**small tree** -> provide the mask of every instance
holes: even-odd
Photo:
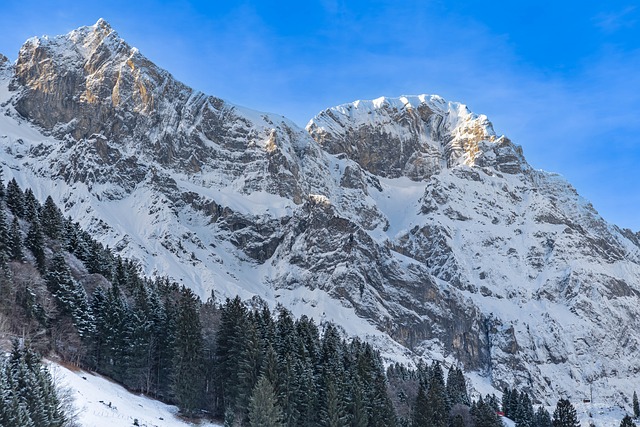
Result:
[[[574,407],[569,400],[565,399],[560,399],[557,404],[556,408],[553,415],[552,424],[553,427],[579,427],[580,425],[578,421],[576,411]]]
[[[11,227],[9,235],[9,256],[11,260],[20,261],[24,261],[23,243],[19,224],[17,216],[14,216]]]
[[[629,415],[625,415],[620,424],[620,427],[636,427],[636,426],[632,419]]]
[[[636,418],[640,417],[640,405],[639,405],[637,393],[634,390],[633,397],[633,410],[634,418]]]
[[[35,218],[30,227],[24,244],[31,250],[35,258],[38,269],[43,275],[46,270],[46,262],[44,248],[44,239],[38,218]]]
[[[534,415],[533,420],[533,427],[552,427],[551,417],[549,413],[543,406],[539,406]]]
[[[251,427],[284,427],[282,420],[283,416],[282,411],[278,403],[276,395],[273,387],[267,378],[264,375],[259,378],[258,382],[254,388],[249,403],[249,419]]]

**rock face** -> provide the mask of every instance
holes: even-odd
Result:
[[[416,181],[426,179],[445,169],[462,165],[477,166],[491,166],[505,173],[519,173],[525,165],[521,150],[504,137],[497,138],[486,116],[473,114],[463,104],[448,102],[437,96],[421,95],[394,99],[380,98],[373,101],[358,101],[325,110],[308,123],[307,130],[324,149],[333,154],[344,153],[357,162],[366,170],[376,175],[391,178],[406,176]]]
[[[94,163],[118,169],[118,174],[99,173],[86,184],[114,182],[128,193],[150,172],[149,165],[156,164],[174,172],[199,173],[216,172],[217,177],[209,185],[234,185],[244,192],[265,191],[276,193],[300,203],[307,192],[301,161],[306,152],[318,148],[309,146],[300,129],[282,117],[251,112],[195,91],[178,82],[167,72],[159,68],[122,40],[103,19],[93,26],[80,28],[66,35],[53,38],[34,38],[27,41],[20,51],[10,88],[20,93],[15,99],[15,111],[57,138],[66,140],[72,145],[68,161],[53,166],[67,182],[85,181]],[[261,179],[248,180],[247,171],[263,172]],[[74,167],[67,168],[70,160]]]
[[[213,288],[218,296],[262,297],[271,304],[282,303],[294,312],[340,323],[348,333],[361,335],[375,342],[387,357],[403,360],[420,356],[442,358],[477,372],[497,387],[517,385],[552,403],[558,396],[580,398],[591,384],[606,398],[622,403],[620,392],[629,393],[640,369],[636,354],[640,344],[640,239],[637,234],[610,225],[559,176],[531,169],[518,146],[503,136],[496,136],[487,117],[471,113],[464,105],[425,95],[357,102],[327,109],[311,120],[305,131],[281,116],[252,111],[189,89],[122,41],[104,20],[62,36],[27,40],[14,65],[0,59],[0,163],[6,180],[13,177],[39,195],[51,194],[65,212],[109,246],[134,259],[150,274],[168,274],[206,297]]]

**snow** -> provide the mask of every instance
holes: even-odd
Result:
[[[190,426],[211,427],[221,426],[222,425],[208,422],[195,423],[188,422],[178,417],[178,408],[141,395],[134,394],[128,391],[121,386],[102,376],[76,369],[72,370],[67,367],[49,360],[48,365],[57,386],[70,389],[74,400],[74,404],[78,414],[80,425],[84,427],[130,427],[137,418],[139,426],[154,427],[186,427]]]

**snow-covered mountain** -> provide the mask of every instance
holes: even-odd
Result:
[[[190,89],[121,40],[104,20],[62,36],[28,39],[14,64],[0,58],[0,160],[5,180],[13,177],[39,195],[52,194],[62,209],[103,242],[128,257],[135,258],[149,274],[167,274],[207,297],[213,289],[218,296],[262,297],[272,304],[282,303],[296,313],[334,321],[350,332],[374,340],[387,356],[404,361],[421,354],[460,363],[497,387],[507,385],[528,388],[540,399],[584,396],[593,382],[594,395],[621,403],[640,376],[640,360],[636,357],[640,340],[640,236],[609,224],[561,177],[531,168],[520,149],[505,137],[496,135],[487,117],[471,113],[464,105],[428,95],[360,101],[324,110],[301,129],[282,116],[252,111]]]

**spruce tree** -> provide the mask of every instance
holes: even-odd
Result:
[[[412,422],[412,427],[427,427],[429,426],[427,405],[428,406],[427,394],[426,394],[424,386],[420,385],[418,389],[418,393],[413,407]]]
[[[26,221],[33,222],[37,220],[40,221],[40,204],[36,198],[32,190],[29,187],[24,193],[24,218]]]
[[[480,397],[478,401],[472,408],[472,415],[474,422],[474,427],[504,427],[502,422],[497,415],[494,408],[493,408],[484,400]]]
[[[577,414],[575,409],[568,399],[560,399],[557,404],[553,414],[552,425],[554,427],[579,427],[579,423],[577,418]]]
[[[532,427],[533,419],[534,415],[533,408],[530,398],[526,392],[522,392],[520,395],[519,405],[515,417],[516,427]]]
[[[85,290],[72,276],[62,253],[57,253],[52,259],[48,270],[45,276],[48,289],[56,299],[61,314],[70,316],[78,332],[81,337],[90,337],[94,325]]]
[[[190,289],[182,288],[178,308],[174,347],[174,372],[172,382],[172,391],[182,412],[188,416],[193,416],[201,406],[201,398],[204,393],[204,383],[202,375],[202,352],[203,348],[202,329],[198,314],[198,299]]]
[[[25,257],[24,258],[23,243],[20,228],[17,216],[14,216],[11,227],[9,238],[9,256],[11,260],[18,261],[24,261]]]
[[[3,256],[7,259],[9,259],[11,250],[10,249],[10,230],[5,210],[0,203],[0,256]]]
[[[35,258],[38,269],[43,275],[46,270],[46,262],[44,248],[44,240],[41,227],[38,218],[35,218],[30,227],[25,240],[25,246],[31,251]]]
[[[23,193],[21,189],[14,178],[7,184],[5,201],[7,206],[11,211],[14,216],[18,216],[19,218],[23,218],[24,214],[24,197]]]
[[[511,395],[511,391],[508,387],[504,387],[503,393],[501,401],[501,409],[505,416],[509,417],[511,415],[509,414]]]
[[[625,415],[620,424],[620,427],[636,427],[636,426],[632,419],[629,415]]]
[[[3,179],[3,172],[1,168],[0,169],[0,201],[4,200],[6,193],[5,187]]]
[[[434,362],[430,370],[431,371],[429,385],[426,395],[425,405],[422,409],[424,419],[420,421],[424,425],[432,427],[446,427],[448,423],[448,414],[449,410],[446,400],[446,390],[442,371],[439,363]]]
[[[249,404],[249,400],[260,376],[263,350],[263,344],[259,336],[253,317],[249,317],[246,325],[244,338],[241,345],[240,357],[238,361],[238,377],[237,379],[239,387],[238,404],[242,411],[247,409]]]
[[[508,411],[505,412],[505,415],[510,418],[513,419],[515,418],[517,413],[520,400],[520,395],[518,391],[514,387],[509,395],[509,402]]]
[[[276,394],[273,387],[269,381],[265,376],[261,376],[252,391],[249,404],[249,422],[251,427],[285,427],[282,420],[283,416],[282,411],[278,403]]]
[[[367,427],[369,424],[369,419],[368,410],[365,399],[365,394],[359,381],[356,381],[353,388],[351,404],[351,427]]]
[[[534,415],[532,426],[535,427],[552,427],[551,417],[549,413],[543,406],[539,406]]]
[[[448,400],[451,407],[457,404],[467,405],[468,406],[470,402],[466,387],[466,381],[462,369],[451,367],[448,372],[447,379],[447,383],[446,387]]]
[[[636,418],[640,417],[640,406],[638,401],[638,397],[636,391],[634,391],[633,396],[633,412],[634,418]]]
[[[66,416],[63,411],[50,375],[46,369],[40,362],[39,356],[32,351],[28,344],[20,345],[16,340],[9,358],[3,364],[0,376],[2,377],[2,400],[0,414],[0,424],[8,426],[60,427],[66,424]]]
[[[237,402],[242,390],[238,381],[239,375],[239,363],[243,349],[244,330],[248,321],[247,309],[238,296],[237,297],[232,300],[228,299],[221,309],[220,329],[217,336],[216,361],[216,394],[218,398],[218,411],[226,411],[228,407],[235,411]]]
[[[53,239],[57,240],[61,238],[63,234],[63,218],[62,214],[50,196],[48,196],[40,212],[41,223],[44,234]]]
[[[347,423],[347,416],[345,408],[345,403],[338,388],[336,378],[331,375],[323,381],[326,388],[320,415],[321,425],[324,427],[344,427]]]

